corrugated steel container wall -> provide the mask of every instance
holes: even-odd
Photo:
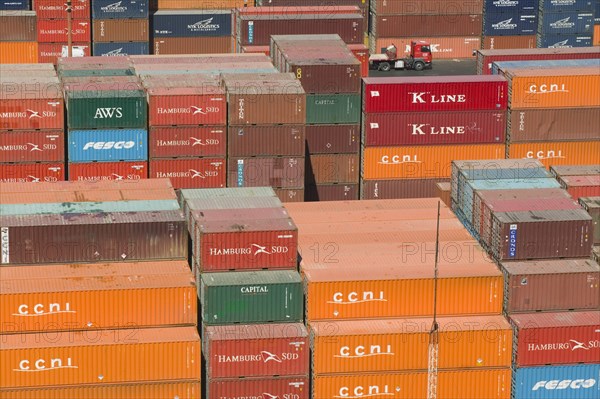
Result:
[[[546,167],[553,165],[588,165],[598,162],[598,155],[600,152],[600,141],[575,141],[571,142],[548,142],[518,143],[507,145],[507,152],[508,158],[515,159],[537,159],[543,163]]]
[[[63,46],[67,46],[67,43],[38,43],[38,61],[41,63],[51,63],[55,65],[57,64],[58,58],[62,57],[62,52]],[[85,57],[91,56],[90,43],[73,43],[73,48],[77,47],[83,51]]]
[[[69,193],[82,192],[83,198],[90,192],[94,192],[111,190],[116,191],[143,191],[149,193],[157,192],[157,190],[163,193],[170,192],[169,196],[148,199],[172,199],[176,197],[173,188],[168,179],[153,179],[155,180],[135,181],[109,182],[92,182],[94,183],[84,182],[77,183],[69,182],[57,182],[47,183],[43,182],[37,185],[33,185],[21,183],[11,184],[6,183],[2,185],[2,190],[0,190],[0,196],[9,193],[34,193],[45,192],[54,194],[58,192],[62,194]],[[31,201],[40,202],[38,197],[33,197]]]
[[[115,18],[119,19],[134,18],[148,18],[149,14],[149,6],[152,1],[144,0],[122,0],[115,6],[113,0],[94,0],[92,5],[91,14],[93,19],[104,19]]]
[[[505,276],[505,313],[516,313],[540,311],[555,311],[577,309],[600,309],[600,267],[596,262],[586,259],[565,259],[563,260],[533,261],[527,262],[504,262],[501,266]],[[561,292],[565,295],[556,295]]]
[[[93,339],[87,332],[72,332],[58,335],[58,339],[48,340],[37,334],[24,334],[4,336],[0,369],[5,388],[89,384],[98,382],[99,378],[105,384],[124,382],[163,380],[181,380],[198,378],[201,371],[200,339],[194,327],[124,330],[101,330],[93,333]],[[130,367],[113,367],[117,364],[126,364]],[[47,369],[50,373],[38,372]]]
[[[357,152],[356,154],[326,154],[312,155],[306,158],[305,177],[305,182],[309,184],[347,183],[359,184],[360,161],[360,157]]]
[[[307,94],[306,99],[306,123],[311,124],[355,124],[360,123],[361,109],[361,94]]]
[[[0,125],[1,129],[36,130],[64,129],[64,104],[60,94],[60,87],[56,84],[46,84],[38,86],[40,91],[34,90],[27,98],[25,92],[28,86],[23,84],[19,90],[18,95],[13,98],[7,95],[0,99]],[[12,84],[8,83],[4,86],[6,91],[11,90]],[[18,82],[15,86],[21,85]],[[37,85],[37,83],[32,83],[32,85]]]
[[[250,88],[246,86],[245,90],[237,90],[237,92],[230,92],[229,86],[227,95],[228,103],[228,122],[229,126],[235,126],[253,124],[302,124],[306,123],[307,110],[306,109],[306,95],[300,86],[296,87],[296,85],[286,81],[283,85],[290,86],[283,92],[277,91],[282,94],[268,94],[269,87],[257,93],[252,93]]]
[[[309,376],[310,352],[307,328],[301,323],[287,323],[285,324],[218,326],[209,326],[204,331],[203,354],[207,361],[206,371],[210,379],[268,376]]]
[[[402,1],[375,0],[370,2],[370,8],[372,12],[381,15],[424,15],[428,14],[441,15],[470,14],[482,14],[484,4],[484,0],[464,1],[441,2],[434,0],[422,0],[418,2]]]
[[[54,163],[37,162],[35,163],[26,163],[10,164],[0,163],[0,182],[5,183],[34,182],[52,182],[63,181],[65,180],[64,169],[64,163]]]
[[[539,0],[539,10],[543,12],[578,11],[590,11],[594,9],[594,0]]]
[[[228,170],[227,187],[255,187],[268,186],[276,188],[303,188],[305,176],[305,161],[304,157],[276,157],[246,158],[232,157],[228,159],[227,171]]]
[[[483,19],[481,14],[464,14],[460,15],[374,15],[371,20],[370,33],[380,37],[407,37],[413,35],[413,37],[420,36],[480,36],[482,33],[482,25]]]
[[[600,175],[596,176],[568,176],[560,178],[561,184],[569,193],[576,200],[582,197],[589,197],[587,196],[595,197],[600,196]]]
[[[580,197],[579,202],[584,209],[589,213],[593,220],[594,230],[594,245],[600,245],[600,193],[596,196],[592,197]]]
[[[29,10],[29,5],[30,1],[28,0],[3,0],[1,1],[0,2],[0,10]]]
[[[68,23],[66,19],[38,19],[37,41],[40,43],[51,42],[64,42],[65,38],[68,37]],[[89,20],[85,19],[79,20],[72,20],[72,26],[71,35],[73,42],[91,42],[91,25]]]
[[[306,125],[305,129],[306,133],[306,147],[307,153],[312,154],[343,153],[358,153],[360,149],[360,125],[343,125],[339,124],[331,125],[322,125]]]
[[[197,279],[200,286],[199,292],[202,311],[202,321],[205,326],[238,323],[297,322],[303,322],[303,291],[300,277],[297,271],[263,271],[259,272],[211,273],[202,274],[201,279]]]
[[[152,15],[153,38],[190,37],[208,37],[231,36],[232,32],[232,19],[231,10],[159,10]]]
[[[486,110],[492,110],[501,111],[507,109],[508,87],[506,80],[501,77],[467,76],[458,77],[427,77],[423,78],[415,77],[363,78],[363,112],[369,113],[382,112],[412,112]]]
[[[349,48],[355,57],[361,64],[361,70],[360,77],[367,77],[369,73],[369,49],[366,45],[362,44],[350,44],[346,46]]]
[[[526,11],[532,11],[537,12],[538,10],[539,0],[516,0],[507,2],[502,0],[484,0],[483,8],[484,12],[512,12],[521,10]]]
[[[179,210],[179,204],[174,200],[153,200],[149,201],[116,201],[59,203],[55,202],[27,204],[1,204],[0,209],[4,215],[30,215],[53,214],[80,213],[107,212],[129,212],[152,211],[166,211]]]
[[[214,85],[204,84],[200,87],[178,88],[152,88],[147,91],[149,118],[149,126],[190,125],[227,125],[227,107],[224,89]]]
[[[316,57],[323,57],[322,52],[319,56],[312,57],[307,56],[302,59],[298,57],[296,63],[293,58],[286,62],[286,66],[284,70],[292,72],[296,75],[301,82],[304,89],[307,93],[360,93],[361,89],[361,65],[355,57],[351,57],[351,60],[343,62],[337,61],[322,63]]]
[[[305,197],[305,189],[292,189],[276,188],[275,191],[277,196],[281,201],[285,203],[296,202],[303,202]]]
[[[149,42],[124,42],[102,43],[97,42],[93,44],[93,54],[96,56],[118,56],[139,55],[150,54],[150,46]]]
[[[31,42],[37,40],[37,20],[36,13],[32,11],[0,11],[0,36],[3,42],[10,42],[14,41],[21,42]]]
[[[0,63],[5,64],[19,64],[23,63],[28,64],[38,62],[38,44],[36,40],[31,42],[0,42]]]
[[[58,161],[64,161],[65,157],[64,140],[64,132],[60,130],[28,131],[22,131],[21,130],[0,132],[0,153],[3,162],[24,162],[45,161],[49,162]]]
[[[32,8],[36,13],[37,17],[41,19],[67,19],[67,14],[65,8],[65,2],[62,0],[33,0]],[[72,1],[71,10],[71,17],[74,19],[90,19],[90,0],[77,0]],[[93,3],[98,4],[97,0]]]
[[[564,399],[566,394],[573,399],[592,399],[597,398],[600,391],[600,384],[598,384],[598,376],[600,372],[600,364],[557,366],[533,367],[518,368],[514,371],[512,392],[514,399]]]
[[[304,157],[305,153],[305,129],[304,125],[253,125],[249,126],[229,127],[227,140],[228,146],[227,154],[232,157],[255,156],[294,156]]]
[[[559,178],[563,176],[572,176],[595,175],[600,175],[600,164],[591,164],[589,165],[568,165],[564,166],[558,165],[554,165],[550,167],[550,171],[555,177]]]
[[[509,111],[508,115],[507,134],[507,140],[511,143],[535,141],[543,141],[600,140],[597,129],[593,124],[600,119],[600,107],[595,108],[528,109]]]
[[[225,162],[225,158],[181,158],[177,159],[151,159],[149,163],[149,178],[169,178],[176,189],[187,188],[217,188],[226,186]]]
[[[408,179],[386,180],[363,180],[362,185],[361,199],[365,200],[372,199],[390,199],[413,198],[428,198],[437,197],[436,185],[441,182],[450,182],[447,178],[437,178],[433,179]]]
[[[264,397],[306,399],[310,399],[310,391],[309,387],[310,379],[306,376],[298,377],[257,378],[207,380],[207,390],[209,398],[219,398]]]
[[[157,55],[188,54],[213,54],[230,53],[232,50],[232,41],[230,36],[223,36],[221,37],[211,37],[177,38],[173,37],[165,38],[154,38],[153,45],[153,54]]]
[[[548,69],[560,67],[571,67],[569,66],[579,67],[596,66],[600,67],[600,59],[573,59],[571,60],[551,60],[529,61],[506,61],[494,62],[492,65],[492,74],[499,74],[504,75],[506,70],[515,69]]]
[[[338,201],[359,200],[359,184],[307,184],[305,187],[304,201]]]
[[[67,92],[65,97],[67,104],[68,127],[72,129],[135,128],[146,128],[147,122],[147,106],[144,91],[124,91],[88,92],[82,91],[80,92]]]
[[[4,390],[2,398],[5,399],[78,399],[82,398],[93,399],[116,398],[144,399],[151,398],[165,398],[178,397],[181,399],[201,399],[201,385],[200,381],[189,380],[189,381],[174,382],[168,381],[139,383],[137,384],[112,384],[108,385],[100,384],[83,385],[67,387],[47,387],[36,389]]]
[[[458,159],[504,159],[505,147],[500,144],[483,144],[479,145],[461,145],[398,147],[366,147],[363,152],[363,168],[362,175],[365,180],[408,178],[447,178],[451,176],[451,161]]]
[[[148,178],[148,162],[103,162],[81,163],[68,163],[68,177],[69,181],[88,181],[92,182],[107,181],[136,181]]]
[[[428,388],[428,379],[426,371],[414,371],[405,373],[368,374],[320,376],[313,379],[312,391],[315,398],[351,397],[348,395],[392,396],[398,399],[410,399],[427,397]],[[498,399],[509,399],[511,395],[511,369],[484,369],[482,370],[471,370],[439,371],[438,376],[437,394],[439,398],[453,399],[477,398]]]
[[[447,182],[443,182],[441,183],[437,183],[435,184],[436,188],[436,192],[435,196],[436,198],[440,198],[445,205],[449,208],[451,207],[451,183]]]
[[[479,111],[478,112],[394,113],[371,113],[363,115],[363,141],[366,146],[436,145],[447,144],[470,144],[503,143],[506,129],[506,111]]]
[[[500,13],[486,12],[483,21],[483,36],[508,36],[531,35],[536,34],[538,26],[538,16],[537,11],[529,11],[517,10],[519,11],[504,12]]]
[[[520,36],[483,36],[481,49],[531,49],[536,48],[537,44],[537,35],[522,35]]]
[[[68,130],[68,156],[69,162],[119,161],[142,161],[148,159],[148,142],[146,130],[127,130]]]
[[[147,42],[149,39],[149,21],[146,19],[108,19],[104,20],[100,19],[93,19],[92,24],[94,42],[125,42],[129,41],[138,42]]]
[[[567,34],[576,34],[593,33],[594,17],[593,11],[575,12],[571,11],[563,12],[565,10],[559,10],[562,12],[549,13],[551,12],[544,12],[540,14],[539,19],[538,33],[544,35]]]
[[[191,157],[218,156],[223,157],[226,155],[226,128],[219,126],[204,127],[188,126],[174,126],[170,127],[150,127],[149,134],[149,158]]]
[[[596,24],[595,26],[594,24],[593,39],[592,45],[595,46],[600,46],[600,24]]]
[[[592,46],[593,38],[593,33],[584,33],[580,34],[565,35],[561,34],[551,35],[550,34],[544,35],[537,34],[537,43],[538,47],[543,48],[572,48],[585,47]]]
[[[8,247],[1,260],[1,264],[12,264],[69,263],[86,262],[161,259],[185,259],[187,255],[187,231],[183,214],[179,211],[115,213],[107,214],[38,215],[22,217],[16,216],[0,216],[3,238]],[[22,246],[22,242],[29,242],[27,248]],[[94,231],[94,236],[90,236],[89,231]]]

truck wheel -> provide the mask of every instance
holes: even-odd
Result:
[[[386,62],[383,62],[379,64],[379,70],[385,72],[390,71],[391,67],[390,63]]]
[[[416,62],[414,65],[414,70],[418,71],[422,71],[424,68],[425,67],[424,63],[420,62]]]

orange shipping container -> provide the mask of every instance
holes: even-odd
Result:
[[[509,107],[513,110],[528,108],[554,108],[577,107],[593,107],[600,106],[600,96],[597,91],[600,86],[600,70],[596,67],[567,67],[563,68],[541,69],[514,69],[506,72],[505,76],[509,82]]]
[[[175,382],[149,382],[134,384],[101,384],[70,386],[56,388],[18,389],[8,390],[4,391],[0,390],[0,399],[99,399],[116,398],[139,399],[170,399],[174,398],[185,399],[201,399],[201,393],[200,381],[179,381]]]
[[[596,25],[594,26],[593,37],[593,46],[600,46],[600,25]]]
[[[481,48],[481,37],[446,37],[424,38],[417,37],[395,38],[376,38],[371,35],[369,39],[371,54],[377,54],[392,44],[396,45],[399,54],[406,54],[410,53],[410,43],[414,40],[423,40],[428,41],[431,45],[432,55],[434,59],[445,59],[468,58],[472,58],[473,51]]]
[[[376,147],[366,147],[363,152],[363,176],[364,180],[375,179],[418,178],[446,178],[451,176],[451,161],[455,160],[496,159],[505,159],[505,146],[501,144],[481,144],[479,145],[452,145],[430,146]]]
[[[75,265],[46,265],[34,268],[22,267],[3,267],[0,285],[0,334],[41,331],[88,330],[108,328],[139,328],[153,326],[180,325],[197,325],[197,297],[195,283],[187,262],[176,261]]]
[[[428,370],[428,357],[429,335],[432,323],[432,318],[408,319],[336,321],[333,329],[331,322],[314,322],[310,323],[313,374],[375,372],[411,370]],[[492,316],[439,318],[439,369],[479,368],[484,367],[511,367],[512,347],[512,331],[508,322],[502,315]]]
[[[58,386],[102,383],[106,384],[143,381],[199,379],[201,372],[200,338],[194,326],[173,328],[104,330],[81,332],[66,332],[50,334],[19,334],[3,336],[0,348],[0,379],[3,388]]]
[[[19,64],[38,63],[38,42],[0,42],[0,64]]]
[[[508,158],[515,159],[537,159],[548,168],[551,166],[566,165],[590,165],[597,164],[600,157],[600,141],[581,141],[579,142],[543,142],[521,143],[510,144],[508,147]]]
[[[318,376],[313,379],[312,398],[331,398],[392,397],[396,399],[414,399],[427,397],[428,376],[426,371],[418,372],[378,374],[342,375]],[[448,371],[442,371],[438,372],[437,399],[508,399],[511,395],[511,369],[502,369],[460,370]]]

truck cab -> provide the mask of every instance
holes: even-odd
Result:
[[[410,52],[407,57],[402,58],[398,58],[397,47],[393,43],[385,49],[384,48],[381,54],[375,54],[370,57],[369,60],[370,69],[384,71],[404,69],[412,69],[420,71],[426,68],[432,68],[432,58],[431,47],[429,43],[425,41],[411,41],[410,48]]]

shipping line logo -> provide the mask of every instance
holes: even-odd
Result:
[[[593,349],[600,349],[600,340],[591,340],[587,342],[582,342],[575,340],[571,339],[567,342],[560,343],[540,344],[536,344],[530,343],[527,347],[528,351],[534,352],[539,351],[546,351],[569,350],[574,351],[578,350],[582,350],[587,351]]]
[[[91,148],[94,150],[109,150],[114,149],[118,150],[125,149],[125,150],[133,148],[135,145],[135,141],[116,141],[118,142],[113,141],[105,142],[95,142],[91,141],[93,142],[88,142],[84,145],[83,150],[86,151]]]
[[[208,139],[204,140],[200,138],[190,137],[191,140],[156,140],[156,147],[170,147],[193,146],[191,147],[200,146],[204,146],[219,145],[220,141],[217,139]]]
[[[543,84],[539,85],[533,84],[529,86],[527,93],[530,94],[538,94],[557,93],[562,92],[567,93],[570,91],[566,89],[566,84],[556,84],[552,83],[550,84]]]
[[[252,244],[246,248],[209,248],[209,255],[214,256],[244,255],[251,255],[256,256],[260,254],[272,255],[277,254],[284,254],[289,252],[289,248],[286,246],[270,246],[270,247],[257,244]],[[277,238],[292,238],[292,235],[282,235]]]
[[[389,156],[385,154],[378,163],[385,165],[396,165],[408,163],[423,163],[417,159],[417,155],[401,155],[403,156],[397,155]]]
[[[411,135],[456,135],[454,134],[460,135],[464,134],[468,132],[480,132],[481,130],[477,125],[475,121],[471,125],[467,126],[433,126],[430,124],[408,124],[412,131]]]
[[[369,291],[365,291],[361,293],[355,292],[351,292],[347,295],[341,292],[337,292],[333,295],[332,299],[333,300],[326,302],[330,304],[349,305],[362,303],[375,302],[387,302],[387,299],[385,299],[384,291],[381,291],[377,294],[380,296],[376,297],[375,292]]]
[[[567,48],[571,47],[568,43],[569,39],[568,39],[561,41],[554,44],[548,47],[551,48]]]
[[[101,7],[102,12],[119,13],[125,12],[127,11],[127,7],[125,6],[121,6],[122,2],[123,1],[121,1]]]
[[[367,348],[362,345],[357,345],[352,349],[348,346],[344,346],[340,348],[340,353],[333,356],[336,358],[355,359],[359,358],[363,358],[377,356],[391,356],[395,355],[390,344],[384,345],[383,351],[381,345],[372,345]]]
[[[493,3],[494,6],[501,7],[511,7],[518,6],[519,1],[517,0],[494,0]]]
[[[367,386],[357,386],[351,389],[350,387],[345,386],[340,388],[338,394],[334,396],[334,398],[353,399],[361,398],[394,396],[394,394],[391,390],[389,385],[385,385],[381,386],[377,385],[371,385]],[[396,392],[400,392],[400,387],[396,386],[395,389]]]
[[[188,25],[188,29],[193,32],[214,31],[219,29],[220,28],[220,24],[213,24],[212,22],[214,18],[207,18],[209,19],[202,20],[190,25]]]
[[[587,379],[576,379],[572,380],[568,379],[560,380],[548,380],[550,381],[543,380],[539,381],[533,386],[532,391],[537,391],[541,389],[551,390],[580,389],[588,389],[594,387],[598,381],[592,378]]]
[[[554,29],[569,29],[574,28],[575,24],[574,22],[570,22],[570,17],[569,17],[550,23],[550,27]]]
[[[45,150],[54,150],[58,148],[56,144],[44,144],[41,149],[39,144],[29,143],[21,145],[8,145],[0,146],[0,151],[24,151],[35,152],[37,151],[42,152]]]
[[[557,151],[551,150],[547,150],[549,151],[527,151],[525,159],[537,159],[541,160],[548,159],[562,159],[566,158],[566,157],[562,155],[562,151],[561,150]]]
[[[71,309],[70,303],[66,302],[62,307],[60,303],[51,303],[47,305],[47,311],[45,310],[46,308],[44,304],[36,304],[30,307],[30,306],[26,304],[22,304],[18,307],[17,312],[12,314],[13,316],[22,317],[37,317],[41,316],[61,314],[66,313],[77,313]]]
[[[493,29],[502,30],[510,30],[518,28],[516,23],[512,23],[513,17],[508,19],[491,25]]]
[[[157,114],[179,114],[206,115],[209,113],[217,113],[221,110],[217,107],[203,107],[192,106],[184,108],[163,108],[161,107],[157,108]],[[214,101],[218,101],[221,99],[211,99]]]
[[[123,48],[117,48],[119,49],[112,50],[101,55],[104,56],[127,56],[127,54],[123,53]]]
[[[63,362],[63,359],[59,358],[55,358],[45,359],[41,358],[34,361],[31,361],[27,359],[21,360],[17,369],[13,369],[13,371],[22,372],[40,372],[64,369],[78,369],[78,366],[74,366],[71,358],[66,358]]]
[[[296,352],[284,352],[277,354],[267,351],[262,350],[259,354],[251,355],[218,355],[217,358],[218,363],[235,363],[250,362],[275,363],[283,364],[286,361],[293,361],[299,359],[299,353],[296,353],[305,342],[296,342]]]
[[[123,117],[123,111],[122,107],[107,107],[103,108],[97,108],[97,109],[94,115],[94,119],[101,119],[114,118],[112,117],[119,119]]]
[[[0,113],[0,118],[23,119],[40,119],[52,117],[56,117],[57,113],[53,111],[45,111],[41,112],[30,109],[26,109],[25,112],[4,112]],[[48,104],[53,105],[54,103],[50,103]]]

